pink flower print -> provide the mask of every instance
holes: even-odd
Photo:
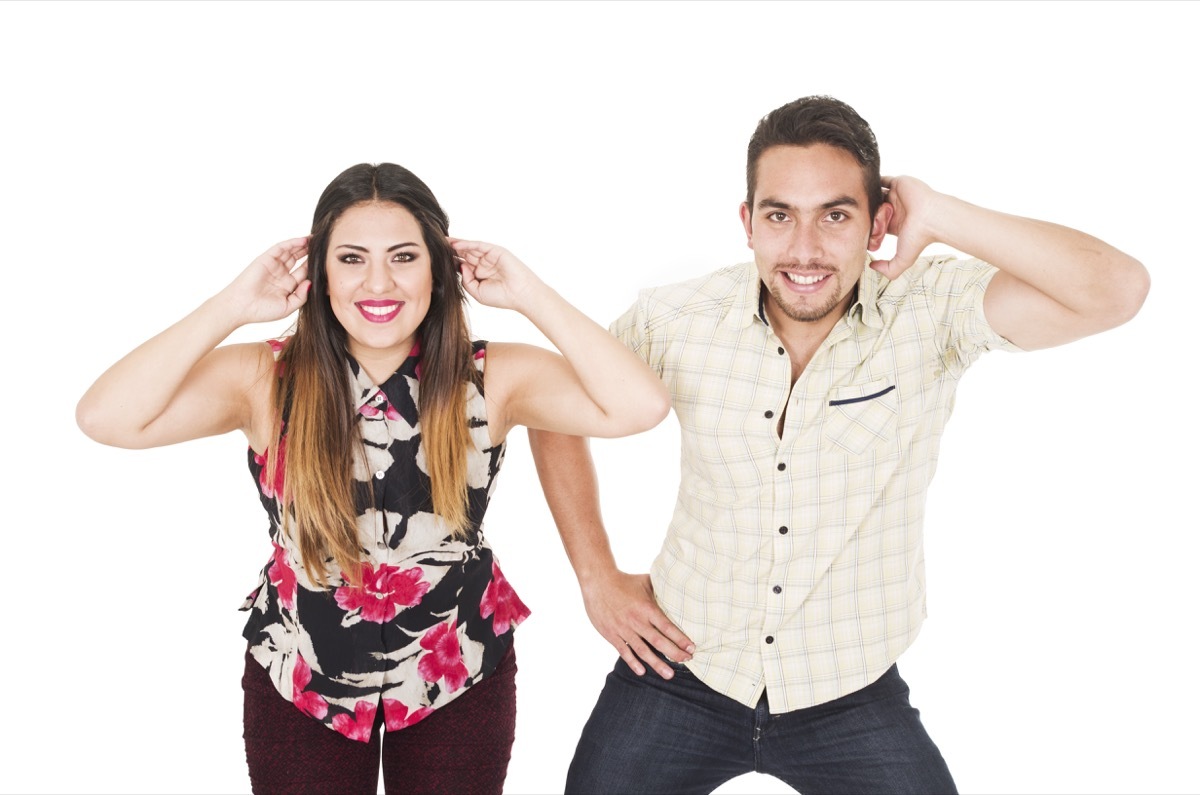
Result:
[[[486,618],[494,614],[493,629],[496,636],[503,634],[529,616],[531,611],[519,598],[498,567],[493,559],[492,566],[493,579],[486,588],[480,604],[480,616]]]
[[[293,670],[293,702],[296,707],[307,714],[318,719],[323,719],[329,710],[326,700],[320,695],[314,692],[307,692],[303,689],[312,681],[311,668],[303,658],[301,654],[297,653]]]
[[[434,711],[432,707],[421,707],[409,712],[407,706],[398,700],[385,698],[382,701],[384,712],[384,720],[387,731],[397,731],[417,723]]]
[[[334,717],[332,722],[333,728],[343,735],[350,739],[362,742],[369,742],[371,736],[376,710],[375,706],[365,701],[357,701],[355,708],[355,717],[351,718],[348,714],[339,714]]]
[[[281,605],[288,609],[294,609],[297,585],[297,581],[295,573],[288,563],[286,550],[274,542],[272,542],[274,549],[272,566],[268,569],[268,576],[271,583],[276,586]]]
[[[277,377],[282,377],[285,370],[285,363],[279,360],[279,355],[286,345],[287,339],[281,340],[275,339],[267,340],[268,347],[270,347],[276,360],[275,369]]]
[[[401,419],[399,412],[394,409],[390,403],[385,400],[383,404],[379,406],[373,405],[371,401],[363,404],[359,409],[359,413],[365,417],[373,419],[383,414],[388,420],[397,421]]]
[[[335,599],[340,607],[348,612],[360,609],[363,620],[382,624],[393,619],[400,609],[417,605],[430,587],[430,583],[422,580],[423,572],[419,566],[402,571],[397,567],[381,563],[377,572],[369,562],[362,565],[362,587],[342,586],[335,591]]]
[[[282,495],[284,484],[286,445],[286,435],[281,434],[279,441],[273,477],[268,468],[268,462],[269,450],[260,455],[255,452],[254,459],[255,463],[261,467],[259,477],[260,489],[263,495],[268,498],[275,498]]]
[[[414,340],[413,346],[408,354],[408,358],[416,357],[420,357],[421,353],[421,346],[419,340]],[[418,361],[414,369],[415,379],[420,380],[421,376],[421,362]]]
[[[484,359],[486,356],[486,348],[481,348],[474,353],[473,358],[476,360]]]
[[[460,646],[456,630],[456,621],[437,625],[427,632],[420,642],[421,647],[431,652],[423,656],[418,663],[418,672],[425,681],[433,682],[444,678],[448,692],[452,693],[461,688],[468,675],[468,671],[462,660]]]

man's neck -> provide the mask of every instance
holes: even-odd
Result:
[[[800,321],[789,317],[781,310],[768,292],[765,295],[765,313],[772,329],[789,355],[791,362],[791,377],[794,384],[824,341],[855,300],[857,286],[835,308],[822,318],[812,321]]]

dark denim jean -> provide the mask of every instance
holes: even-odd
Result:
[[[673,663],[675,678],[666,681],[650,671],[640,678],[618,659],[582,734],[569,770],[565,791],[569,795],[589,793],[708,793],[734,777],[753,771],[774,776],[804,795],[827,793],[956,793],[955,783],[940,753],[924,729],[917,710],[909,704],[909,689],[893,665],[879,680],[857,692],[828,703],[771,716],[765,696],[751,709],[707,687],[682,665]]]

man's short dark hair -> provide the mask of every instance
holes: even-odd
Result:
[[[880,172],[880,157],[875,136],[867,122],[849,105],[832,97],[817,95],[797,99],[772,111],[762,118],[749,142],[747,161],[747,205],[753,209],[754,195],[756,189],[758,161],[766,150],[775,146],[804,146],[824,144],[846,151],[858,162],[863,172],[864,185],[872,218],[883,201]]]

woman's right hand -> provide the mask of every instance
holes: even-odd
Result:
[[[311,284],[307,276],[308,237],[300,237],[278,243],[259,256],[232,282],[222,292],[221,297],[236,315],[238,325],[279,320],[298,310],[306,301]]]

